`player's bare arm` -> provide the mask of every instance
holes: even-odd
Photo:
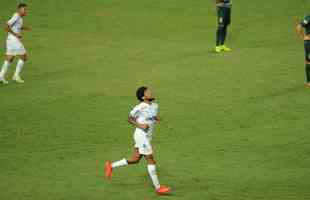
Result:
[[[299,37],[300,37],[303,41],[305,37],[304,30],[301,24],[298,24],[296,27],[296,31]]]
[[[163,120],[162,119],[160,116],[156,116],[155,119],[158,123],[159,122]]]
[[[32,27],[30,26],[23,26],[22,29],[24,31],[32,31]]]
[[[16,33],[13,31],[12,31],[11,27],[7,24],[6,23],[5,30],[6,32],[10,33],[18,38],[22,38],[22,34],[20,33]]]
[[[148,124],[142,124],[138,123],[134,117],[130,116],[129,116],[127,121],[131,124],[135,125],[135,126],[144,130],[146,130],[150,127],[149,126]]]

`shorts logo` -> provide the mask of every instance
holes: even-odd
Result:
[[[141,145],[144,147],[142,148],[147,148],[147,145],[145,144]]]

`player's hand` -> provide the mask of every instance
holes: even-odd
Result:
[[[310,40],[310,36],[308,35],[304,35],[303,38],[303,40]]]
[[[147,124],[140,124],[139,127],[140,128],[144,130],[148,130],[149,129],[149,125]]]
[[[159,122],[162,120],[161,117],[157,116],[156,115],[155,119],[158,123]]]
[[[24,28],[23,26],[23,30],[28,31],[32,31],[32,27],[28,26],[25,26]]]
[[[20,33],[15,33],[15,36],[20,39],[22,38],[22,34]]]

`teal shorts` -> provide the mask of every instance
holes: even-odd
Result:
[[[231,8],[229,7],[218,7],[217,14],[218,12],[218,22],[219,26],[228,26],[231,22]]]

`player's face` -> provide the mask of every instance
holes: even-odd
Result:
[[[27,11],[26,7],[21,7],[23,8],[19,8],[18,12],[20,16],[26,16],[27,15]]]
[[[144,93],[144,99],[146,100],[150,100],[150,101],[154,100],[152,93],[153,92],[149,89],[146,89]]]

